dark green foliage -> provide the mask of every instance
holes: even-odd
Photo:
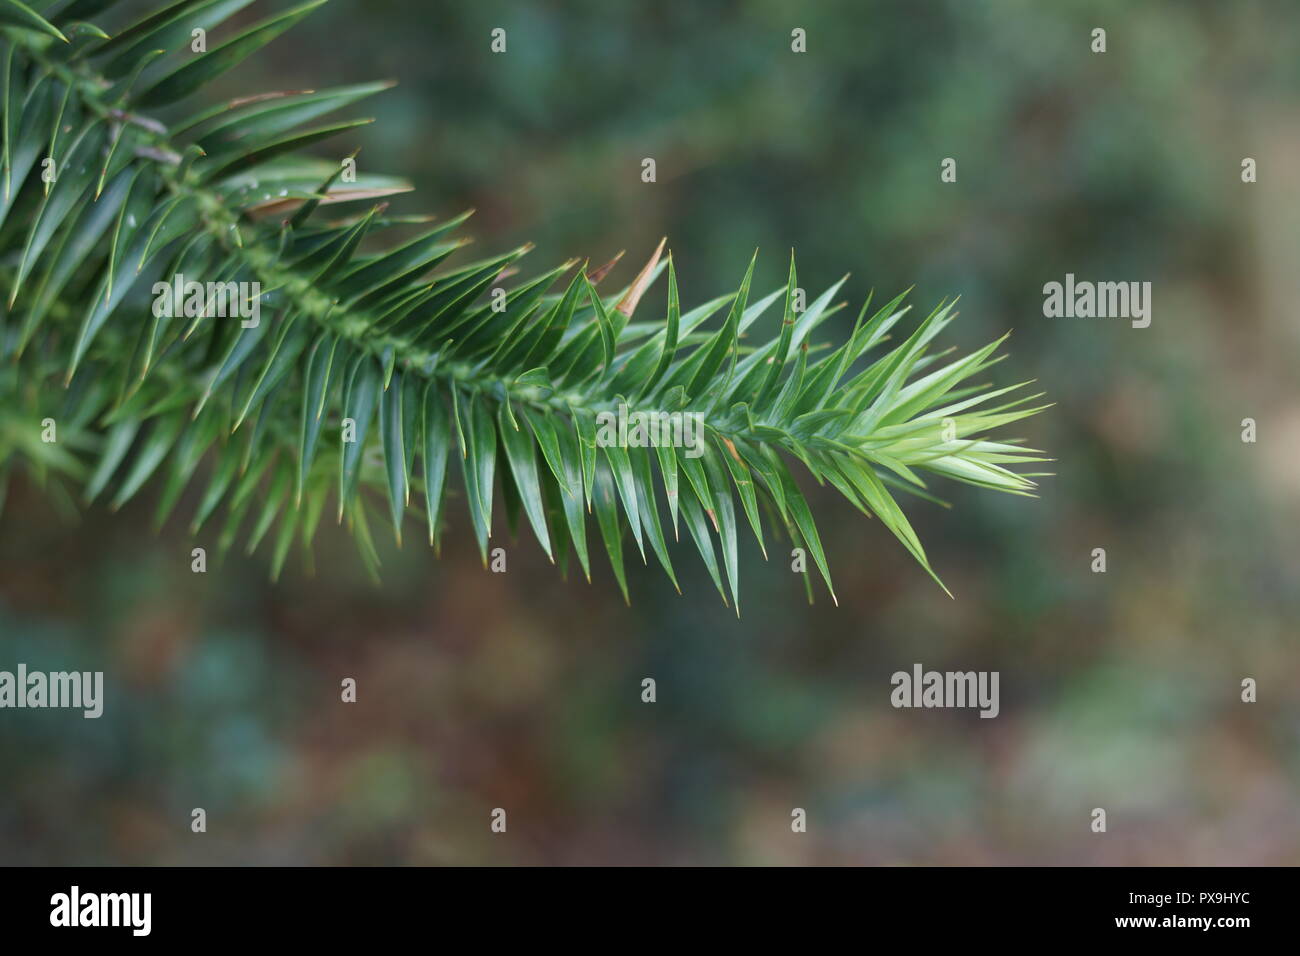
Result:
[[[6,292],[0,305],[0,491],[16,465],[64,500],[69,480],[119,508],[152,479],[162,486],[157,520],[165,521],[187,484],[207,475],[193,526],[223,511],[219,545],[269,546],[276,575],[295,541],[308,549],[326,505],[353,530],[367,565],[376,569],[371,517],[387,512],[399,542],[408,511],[423,511],[431,544],[441,541],[450,473],[458,475],[472,531],[486,560],[498,500],[512,523],[522,517],[551,559],[590,571],[588,513],[625,594],[624,539],[678,582],[668,542],[685,525],[723,599],[739,605],[738,538],[752,532],[766,554],[765,523],[805,550],[829,589],[831,578],[813,518],[789,467],[794,461],[890,529],[928,571],[929,561],[892,493],[900,489],[924,496],[923,471],[1021,495],[1034,484],[1007,466],[1044,460],[990,431],[1037,412],[1030,395],[990,404],[1015,389],[966,384],[996,362],[997,342],[957,360],[929,348],[955,313],[945,304],[899,341],[888,336],[906,312],[900,297],[875,310],[864,304],[849,341],[833,349],[815,342],[815,332],[838,309],[839,282],[799,310],[794,261],[785,288],[751,296],[752,264],[735,292],[683,313],[671,257],[657,253],[628,288],[606,295],[600,272],[569,262],[534,279],[512,277],[527,248],[457,266],[456,225],[389,216],[382,203],[343,220],[327,221],[325,206],[374,201],[410,187],[388,176],[341,177],[341,165],[298,156],[300,149],[358,125],[316,120],[386,88],[382,83],[246,99],[163,124],[152,112],[189,97],[303,17],[315,2],[270,16],[200,53],[190,52],[191,28],[214,29],[246,0],[180,0],[113,36],[78,20],[112,4],[0,1],[4,108],[0,262]],[[261,322],[248,328],[234,317],[156,315],[149,289],[180,274],[190,281],[260,283]],[[624,405],[638,411],[701,413],[706,424],[703,455],[672,447],[612,447],[598,440],[597,417]],[[648,291],[666,270],[667,302],[655,321],[631,322]],[[780,331],[764,341],[750,331],[768,313],[779,314]],[[41,440],[46,417],[58,425],[58,441]]]

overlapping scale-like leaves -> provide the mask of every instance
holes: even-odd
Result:
[[[829,565],[793,465],[881,522],[928,571],[929,560],[895,497],[899,491],[930,498],[923,477],[936,475],[1018,495],[1032,492],[1032,477],[1013,468],[1044,459],[994,431],[1040,410],[1020,387],[971,384],[997,361],[998,341],[961,358],[935,350],[932,343],[955,314],[947,303],[905,333],[902,297],[862,308],[845,343],[829,345],[823,324],[843,307],[838,282],[802,307],[793,258],[785,286],[762,295],[752,292],[753,262],[735,291],[683,311],[671,255],[659,249],[627,288],[606,292],[604,271],[573,260],[533,276],[517,271],[528,246],[465,262],[460,223],[390,215],[383,201],[410,184],[357,170],[355,152],[340,163],[304,158],[302,151],[365,123],[332,116],[389,87],[387,83],[264,94],[208,108],[191,102],[208,82],[273,40],[319,3],[293,7],[236,30],[227,23],[249,0],[181,0],[109,30],[88,21],[114,18],[114,0],[0,0],[3,160],[0,202],[0,500],[14,470],[27,470],[61,508],[102,497],[118,509],[151,482],[159,486],[156,520],[166,522],[192,484],[191,528],[228,547],[268,548],[274,575],[297,544],[307,555],[323,514],[348,523],[372,572],[380,522],[401,540],[418,519],[436,548],[450,523],[469,530],[486,562],[493,529],[526,525],[551,560],[592,573],[592,555],[602,550],[625,596],[627,549],[681,581],[674,559],[683,528],[724,600],[740,609],[739,539],[751,533],[764,553],[774,533],[802,547],[832,595]],[[700,425],[652,443],[611,434],[610,422],[645,413]],[[224,311],[210,289],[256,289],[256,317]],[[207,290],[191,308],[184,280]],[[204,49],[194,49],[195,30],[213,33]]]

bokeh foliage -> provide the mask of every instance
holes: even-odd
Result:
[[[841,604],[807,606],[787,563],[744,545],[750,595],[739,623],[702,581],[678,598],[656,569],[631,564],[633,609],[612,589],[561,581],[532,546],[512,548],[505,578],[488,574],[465,536],[435,564],[422,549],[385,547],[382,591],[358,580],[348,540],[326,534],[316,577],[289,573],[273,588],[256,560],[192,576],[184,533],[146,534],[150,502],[128,506],[138,523],[92,514],[69,530],[45,500],[17,488],[0,525],[0,661],[105,663],[116,699],[98,723],[49,712],[0,721],[0,760],[15,772],[0,803],[0,853],[5,859],[71,862],[989,862],[1294,863],[1299,855],[1296,654],[1300,413],[1294,304],[1300,167],[1294,160],[1300,11],[1285,3],[881,3],[628,6],[410,3],[328,4],[266,61],[229,80],[236,89],[400,79],[375,105],[359,161],[408,175],[421,189],[410,210],[477,208],[474,233],[499,249],[529,238],[558,255],[635,258],[669,235],[684,296],[713,296],[710,276],[740,274],[757,244],[779,284],[781,252],[795,246],[809,288],[829,286],[851,253],[850,295],[913,285],[921,303],[962,295],[954,337],[970,348],[1011,329],[1015,365],[1050,385],[1056,407],[1026,433],[1060,461],[1036,502],[960,493],[951,512],[921,507],[914,521],[954,602],[895,556],[884,528],[845,519],[823,529]],[[936,668],[1001,670],[1002,716],[891,710],[888,675],[917,661]],[[1041,286],[1064,275],[1154,282],[1154,324],[1043,319]],[[493,59],[486,44],[492,26],[509,30],[510,54]],[[209,808],[207,840],[188,833],[188,808]],[[510,808],[510,837],[489,835],[488,812]],[[337,703],[340,677],[359,678],[360,703]],[[792,806],[810,809],[810,834],[788,833]],[[1111,833],[1089,834],[1087,812],[1108,807]],[[787,52],[791,27],[808,29],[809,54]],[[1260,680],[1259,704],[1238,702],[1244,676]],[[1109,52],[1088,53],[1088,31],[1107,27]],[[640,183],[639,160],[657,157],[660,183]],[[958,183],[939,183],[939,160],[958,158]],[[1242,156],[1259,160],[1260,182],[1240,183]],[[639,702],[642,677],[658,679],[659,704]],[[1260,422],[1258,444],[1240,442],[1242,418]],[[1088,572],[1094,547],[1108,550],[1107,574]]]

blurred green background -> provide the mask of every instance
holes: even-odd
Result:
[[[66,711],[0,711],[0,863],[1294,864],[1300,862],[1300,315],[1300,6],[1290,2],[781,2],[656,4],[335,0],[223,81],[217,96],[395,78],[402,84],[361,107],[378,122],[319,151],[333,157],[361,145],[360,169],[409,175],[419,190],[397,207],[447,216],[471,205],[479,254],[533,239],[530,272],[575,255],[602,262],[624,248],[623,283],[667,234],[689,305],[734,288],[756,246],[763,290],[778,285],[791,246],[812,295],[849,270],[849,299],[904,290],[923,315],[944,296],[963,296],[949,343],[971,348],[1014,328],[998,380],[1038,379],[1056,407],[1013,430],[1058,459],[1037,500],[945,487],[952,511],[912,501],[908,512],[955,600],[947,599],[887,532],[830,493],[813,496],[841,603],[808,605],[787,559],[742,540],[742,619],[723,607],[695,555],[679,548],[680,598],[656,568],[633,567],[629,609],[600,561],[592,584],[560,577],[528,537],[510,545],[507,575],[483,571],[459,502],[441,561],[414,541],[384,549],[384,584],[372,586],[343,531],[322,531],[314,577],[295,561],[274,586],[261,553],[192,575],[183,520],[152,536],[147,495],[114,516],[96,505],[71,527],[32,488],[15,487],[0,522],[0,667],[104,669],[108,702],[97,722]],[[889,675],[916,662],[938,669],[1001,671],[1001,715],[891,709]],[[1043,318],[1041,286],[1070,272],[1082,279],[1152,281],[1154,323]],[[1091,808],[1107,808],[1109,833],[1089,832]],[[1259,680],[1259,703],[1239,701],[1242,677]],[[808,809],[808,833],[790,833],[791,808]],[[358,703],[339,702],[341,678],[358,680]],[[489,833],[492,808],[508,810],[508,833]],[[190,833],[192,807],[207,809],[208,833]],[[657,679],[658,703],[640,702],[641,678]],[[507,53],[489,52],[492,28],[507,29]],[[957,159],[957,183],[939,182],[942,158]],[[1242,184],[1240,161],[1257,159],[1259,182]],[[1107,29],[1107,53],[1089,52],[1094,26]],[[1095,547],[1107,548],[1108,573],[1090,573]],[[807,54],[789,51],[793,28],[807,30]],[[645,156],[657,159],[658,183],[640,182]],[[1258,443],[1240,441],[1244,417],[1258,421]],[[827,334],[842,337],[853,315],[840,314]]]

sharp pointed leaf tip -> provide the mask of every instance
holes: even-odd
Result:
[[[615,306],[615,310],[630,318],[644,293],[648,287],[650,279],[665,247],[667,237],[663,237],[649,260],[638,275],[620,302]]]
[[[584,267],[588,280],[594,285],[598,284],[617,264],[624,255],[626,250],[621,250],[610,261],[592,271],[588,271]]]

